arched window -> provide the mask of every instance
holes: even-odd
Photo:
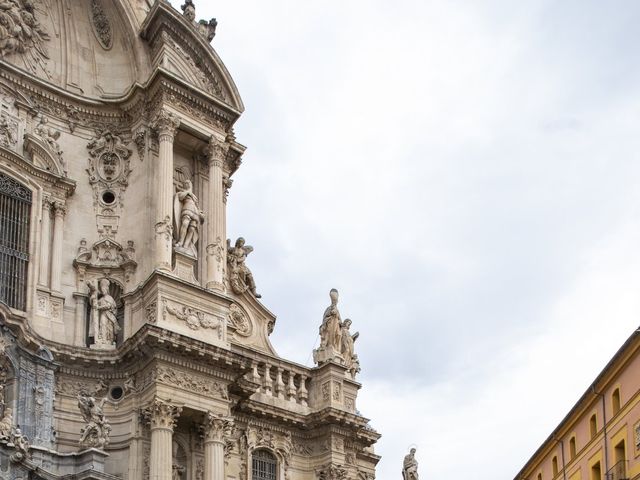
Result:
[[[619,412],[619,411],[621,407],[620,392],[619,388],[616,388],[613,393],[612,396],[612,405],[613,413],[614,415]]]
[[[559,469],[558,466],[558,459],[555,455],[552,459],[552,472],[554,479],[558,474]]]
[[[10,307],[20,310],[26,311],[27,273],[29,258],[29,233],[32,199],[32,195],[30,190],[12,178],[0,172],[0,301],[5,303]]]
[[[253,451],[252,456],[252,480],[277,480],[277,458],[270,452],[263,449]]]
[[[571,460],[575,458],[576,456],[576,440],[575,436],[572,436],[570,440],[569,445],[570,458]]]
[[[590,437],[593,438],[596,436],[597,432],[597,418],[595,413],[591,416],[590,421]]]

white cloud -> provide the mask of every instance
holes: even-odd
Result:
[[[423,475],[436,480],[456,476],[480,479],[512,478],[638,324],[640,165],[640,66],[636,58],[638,4],[626,1],[613,8],[602,2],[409,1],[387,2],[365,0],[306,2],[252,0],[198,5],[198,16],[219,18],[218,34],[213,44],[237,82],[247,108],[236,129],[238,139],[249,147],[229,197],[229,236],[242,234],[256,248],[249,261],[266,305],[280,316],[272,340],[281,355],[302,363],[308,360],[331,286],[341,290],[341,311],[362,334],[356,345],[363,367],[359,408],[383,434],[379,478],[397,477],[408,444],[418,444]]]

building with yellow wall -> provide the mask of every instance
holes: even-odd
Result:
[[[565,417],[539,448],[516,476],[514,480],[635,480],[640,479],[640,328],[629,337]]]

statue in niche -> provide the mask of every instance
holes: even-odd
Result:
[[[411,448],[410,453],[405,456],[403,463],[403,470],[402,472],[404,480],[419,480],[418,469],[418,463],[415,457],[416,448]]]
[[[350,332],[350,327],[353,322],[349,319],[345,319],[341,326],[341,349],[340,351],[344,361],[344,363],[347,367],[349,372],[354,378],[359,369],[359,362],[357,356],[354,352],[354,343],[359,336],[359,331],[352,335]]]
[[[111,431],[111,427],[104,414],[103,409],[107,399],[105,398],[98,402],[95,398],[85,391],[81,391],[77,396],[79,408],[86,424],[81,431],[81,437],[79,441],[80,446],[92,448],[104,449],[109,443],[109,435]]]
[[[194,257],[197,256],[196,244],[199,237],[199,226],[204,220],[204,215],[198,206],[198,199],[192,189],[192,184],[190,180],[185,180],[182,185],[182,189],[178,188],[174,196],[174,225],[175,247],[187,252]]]
[[[251,270],[245,265],[246,258],[253,250],[252,246],[245,245],[245,241],[243,237],[239,237],[236,241],[234,246],[232,247],[229,239],[227,239],[227,261],[229,270],[230,284],[233,291],[237,294],[241,294],[248,290],[258,299],[262,296],[256,293],[256,287]]]
[[[87,282],[89,289],[89,301],[91,306],[90,323],[90,331],[89,335],[94,337],[94,345],[99,348],[102,347],[111,347],[115,346],[117,333],[121,330],[117,320],[117,304],[109,292],[110,282],[108,279],[103,279],[98,282]]]
[[[185,467],[176,464],[172,464],[172,480],[182,480],[182,475],[185,473],[186,469]]]

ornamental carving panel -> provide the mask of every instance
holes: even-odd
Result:
[[[217,382],[208,379],[204,377],[183,371],[176,370],[169,367],[159,366],[155,373],[155,378],[157,382],[170,386],[180,388],[195,393],[207,396],[212,396],[221,398],[226,400],[229,398],[227,390],[224,386]]]
[[[111,48],[113,43],[113,36],[111,26],[109,20],[102,7],[101,3],[97,0],[92,0],[91,7],[91,23],[96,37],[103,48],[107,50]]]
[[[206,313],[194,308],[176,303],[163,298],[162,303],[163,303],[162,314],[165,321],[172,317],[186,324],[191,330],[208,329],[212,329],[217,331],[218,340],[222,340],[224,323],[222,319]]]
[[[228,319],[228,327],[232,330],[238,335],[244,337],[250,337],[253,331],[253,326],[247,315],[239,306],[235,304],[231,304]]]

